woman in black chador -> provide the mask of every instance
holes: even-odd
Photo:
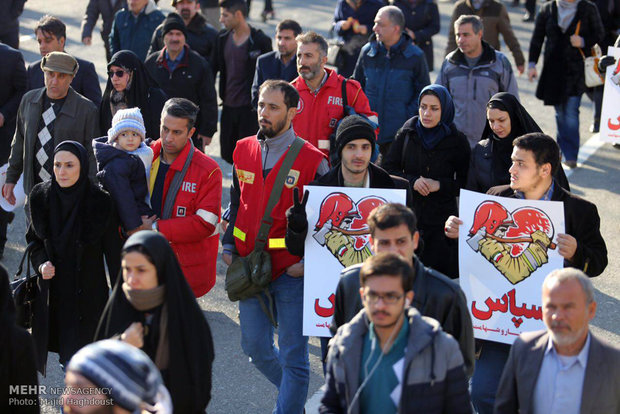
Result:
[[[141,349],[155,362],[171,395],[175,413],[182,414],[204,413],[211,396],[211,375],[214,350],[211,334],[208,324],[183,274],[177,259],[167,240],[161,234],[151,231],[140,231],[129,237],[122,250],[122,276],[118,279],[97,330],[97,339],[116,337]]]

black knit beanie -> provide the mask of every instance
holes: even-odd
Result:
[[[169,31],[174,30],[178,30],[182,32],[187,39],[187,30],[184,22],[181,16],[175,12],[171,12],[165,19],[163,23],[162,37],[166,35]]]
[[[369,141],[374,152],[376,140],[376,135],[374,130],[370,123],[362,117],[358,115],[349,115],[342,120],[339,125],[336,132],[336,142],[338,155],[341,159],[341,152],[345,145],[351,141],[359,139],[365,139]]]

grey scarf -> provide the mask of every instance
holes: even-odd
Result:
[[[572,2],[565,0],[556,0],[556,2],[558,13],[558,25],[561,29],[564,34],[574,18],[577,11],[577,7],[580,0],[576,0]]]

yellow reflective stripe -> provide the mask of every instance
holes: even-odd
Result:
[[[276,238],[274,239],[269,239],[268,242],[268,248],[274,249],[281,248],[286,248],[285,239],[283,238]]]
[[[152,195],[153,190],[157,175],[160,162],[161,156],[155,159],[152,163],[150,171],[149,184],[149,195],[153,196]]]
[[[233,230],[233,236],[238,238],[239,239],[243,242],[245,241],[246,237],[246,233],[241,230],[235,226]]]

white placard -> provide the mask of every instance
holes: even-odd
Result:
[[[615,57],[616,63],[608,67],[606,71],[600,125],[600,138],[602,142],[616,143],[620,143],[620,48],[609,47],[607,54]]]
[[[308,224],[308,233],[305,243],[304,270],[304,297],[303,334],[307,336],[331,337],[329,329],[334,310],[334,295],[339,279],[340,273],[344,268],[361,262],[371,254],[368,240],[369,236],[366,220],[370,212],[376,207],[387,202],[406,203],[406,191],[402,189],[389,189],[305,186],[310,191],[306,209]]]
[[[4,185],[6,181],[6,175],[8,164],[4,164],[0,169],[0,206],[4,211],[10,212],[14,210],[15,208],[23,206],[25,203],[26,195],[24,191],[23,184],[23,175],[20,175],[17,183],[14,188],[14,193],[16,200],[15,204],[11,204],[1,195],[1,190]]]
[[[476,338],[511,344],[523,332],[545,329],[542,319],[541,294],[542,282],[550,272],[563,267],[563,260],[556,247],[558,233],[565,233],[563,202],[554,201],[526,200],[492,196],[461,189],[459,216],[463,222],[459,231],[459,255],[460,285],[466,296]]]

